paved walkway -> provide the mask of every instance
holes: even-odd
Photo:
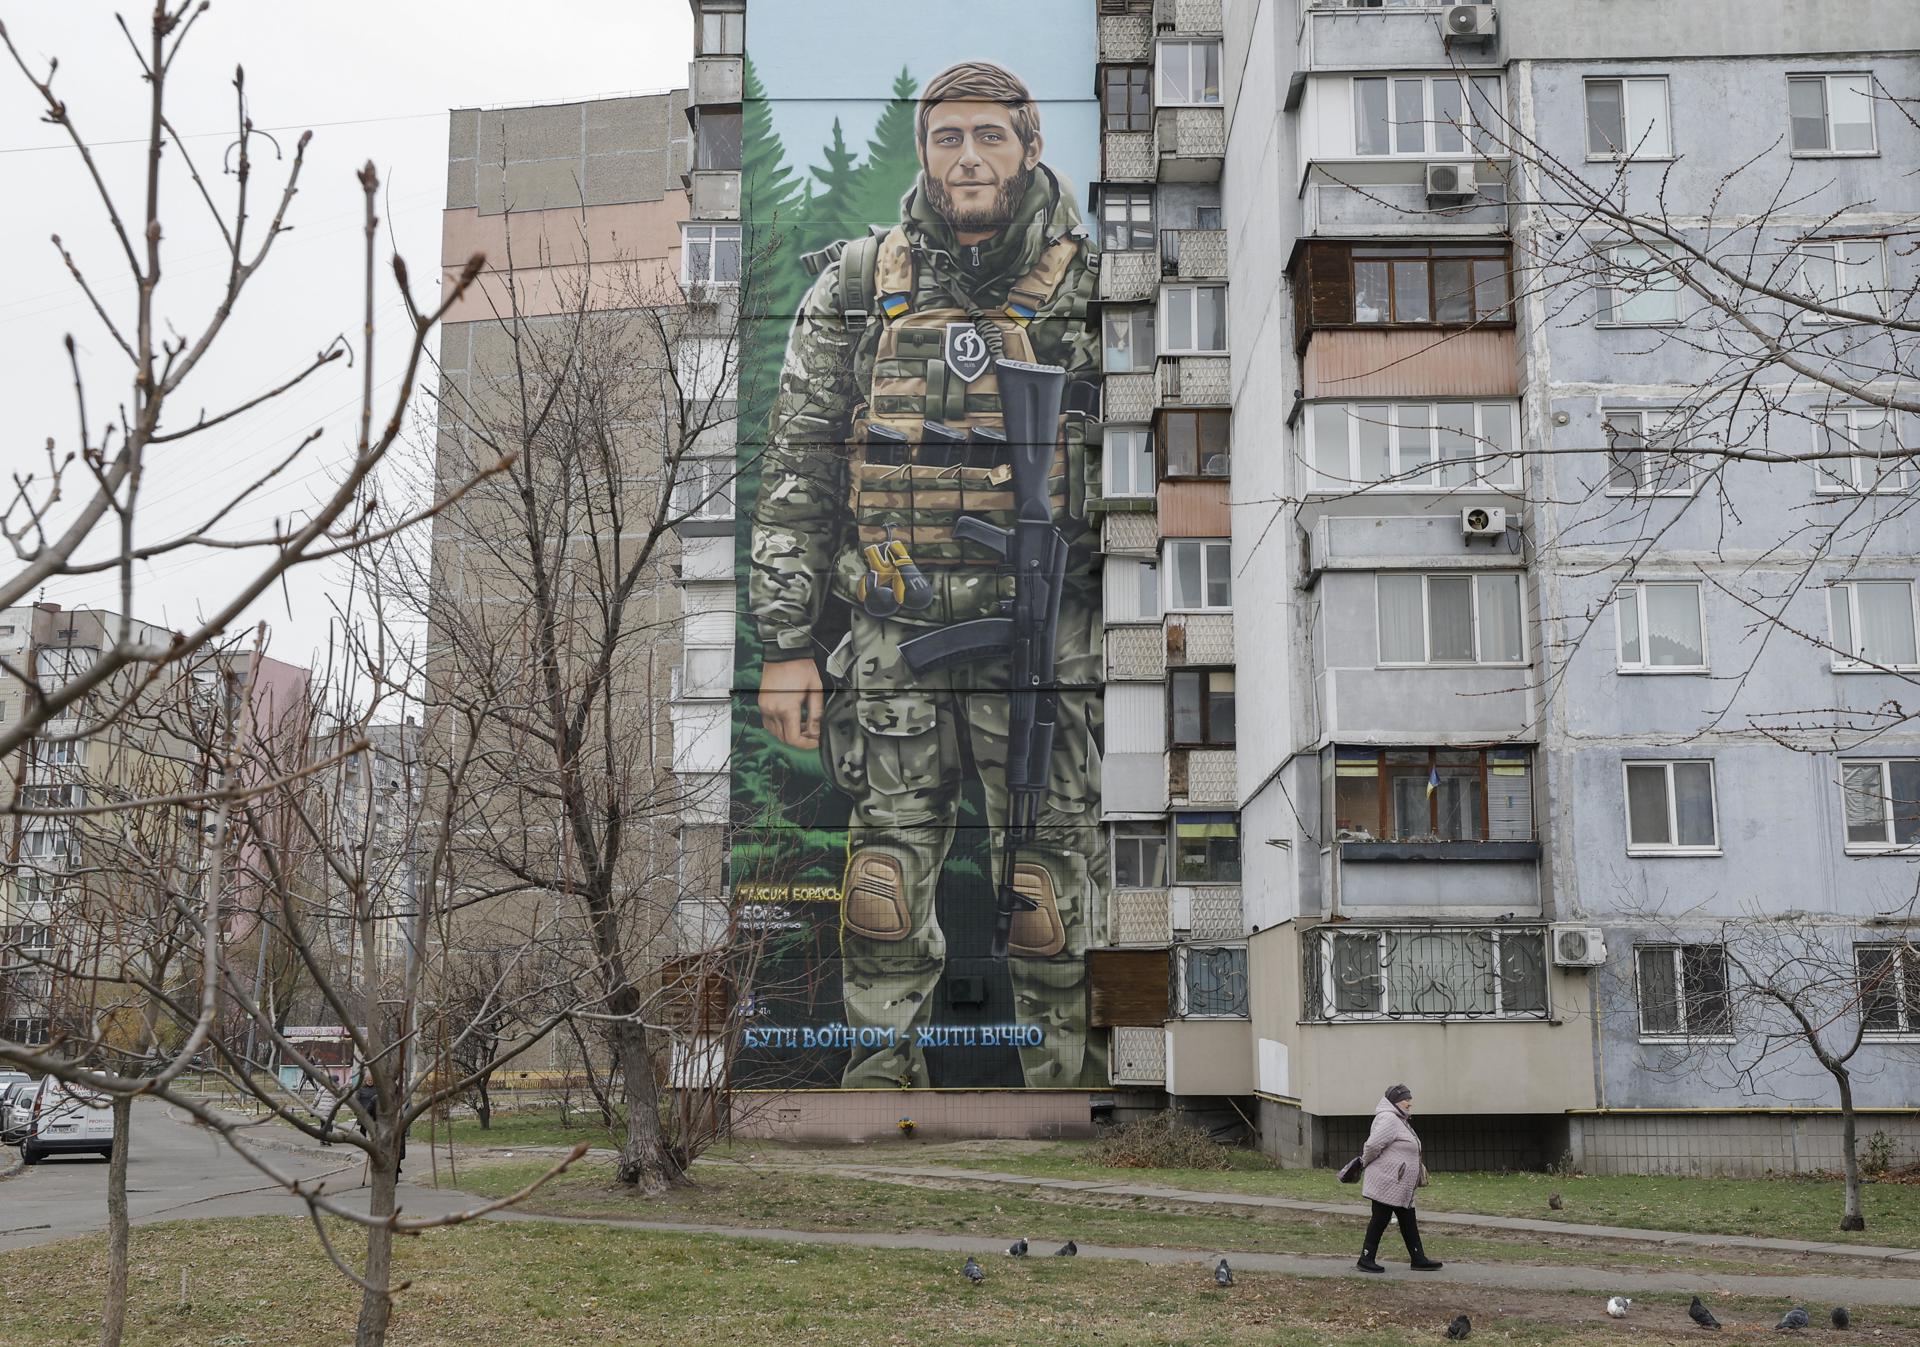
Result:
[[[1364,1220],[1370,1213],[1369,1206],[1226,1192],[1178,1189],[1113,1182],[1051,1178],[959,1168],[857,1164],[787,1165],[787,1167],[879,1181],[907,1184],[929,1178],[1122,1196],[1226,1208],[1275,1209]],[[1558,1236],[1721,1249],[1732,1248],[1777,1253],[1821,1255],[1910,1265],[1920,1274],[1920,1249],[1911,1249],[1694,1232],[1679,1232],[1433,1210],[1419,1207],[1421,1225],[1531,1232]]]

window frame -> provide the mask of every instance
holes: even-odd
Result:
[[[1174,1018],[1216,1021],[1246,1020],[1250,1018],[1250,977],[1248,946],[1244,941],[1208,941],[1204,942],[1182,942],[1174,947]],[[1240,996],[1237,1001],[1238,1008],[1220,1012],[1196,1012],[1190,1009],[1192,999],[1189,987],[1189,974],[1192,964],[1189,953],[1194,950],[1239,953]]]
[[[732,696],[733,649],[729,646],[707,645],[689,645],[682,648],[681,659],[675,670],[674,699],[686,701],[707,701],[726,700]],[[696,657],[715,654],[725,656],[718,685],[696,684],[691,663]]]
[[[1877,474],[1871,486],[1862,486],[1861,469],[1864,461],[1881,459],[1880,455],[1858,452],[1845,457],[1850,481],[1840,482],[1833,458],[1814,458],[1815,494],[1831,496],[1899,495],[1913,491],[1915,472],[1912,451],[1893,455],[1893,471]],[[1890,425],[1897,414],[1888,409],[1865,407],[1839,407],[1820,412],[1810,426],[1816,455],[1826,453],[1828,449],[1826,437],[1833,432],[1835,420],[1844,420],[1844,437],[1856,450],[1860,449],[1860,421],[1869,417],[1877,427],[1890,428],[1897,434],[1897,424]]]
[[[1160,562],[1157,555],[1152,557],[1138,556],[1110,556],[1103,567],[1103,626],[1159,625],[1165,617],[1163,582],[1160,577]],[[1108,579],[1118,576],[1124,569],[1132,571],[1135,590],[1131,601],[1124,606],[1125,615],[1116,615],[1117,604],[1107,597],[1106,586]],[[1154,602],[1154,611],[1150,613],[1139,611],[1142,607],[1138,600],[1150,596]]]
[[[1840,770],[1842,840],[1844,854],[1857,856],[1898,855],[1920,851],[1920,834],[1911,842],[1898,841],[1897,817],[1894,811],[1895,795],[1891,779],[1894,763],[1920,764],[1920,757],[1889,756],[1885,757],[1845,757],[1837,759]],[[1876,798],[1882,808],[1880,823],[1884,840],[1877,842],[1858,841],[1851,837],[1847,805],[1852,792],[1847,783],[1848,772],[1865,767],[1876,768],[1878,781]]]
[[[1703,942],[1684,943],[1656,941],[1633,945],[1633,967],[1637,1038],[1639,1042],[1652,1044],[1733,1043],[1738,1037],[1733,1032],[1692,1034],[1688,1029],[1691,998],[1686,984],[1684,951],[1691,949],[1718,950],[1729,1028],[1732,1023],[1732,983],[1723,943]],[[1646,1000],[1641,968],[1642,953],[1666,950],[1672,955],[1677,1018],[1681,1027],[1679,1032],[1649,1031],[1646,1027]]]
[[[1717,769],[1711,757],[1679,758],[1643,758],[1627,757],[1621,761],[1626,846],[1627,856],[1656,858],[1679,856],[1717,857],[1724,854],[1722,845],[1723,835],[1719,826]],[[1674,784],[1676,765],[1704,764],[1708,770],[1713,840],[1711,844],[1683,844],[1678,841],[1680,835],[1678,799]],[[1633,836],[1631,781],[1633,768],[1644,768],[1657,765],[1664,768],[1668,836],[1676,840],[1669,843],[1634,842]]]
[[[1525,616],[1527,609],[1526,574],[1524,570],[1479,570],[1462,572],[1444,571],[1375,571],[1376,667],[1387,669],[1439,668],[1447,669],[1489,667],[1518,668],[1529,665]],[[1415,661],[1389,660],[1385,656],[1380,585],[1388,578],[1409,576],[1421,579],[1423,659]],[[1431,590],[1433,580],[1467,581],[1471,602],[1470,620],[1475,655],[1467,660],[1435,659],[1433,655]],[[1515,627],[1520,636],[1521,654],[1517,660],[1489,659],[1484,656],[1482,640],[1485,629],[1481,619],[1482,603],[1480,580],[1486,576],[1517,579]]]
[[[1395,159],[1410,162],[1460,160],[1486,161],[1511,157],[1506,149],[1479,138],[1496,128],[1482,126],[1474,111],[1480,103],[1505,109],[1505,85],[1503,72],[1473,71],[1459,72],[1406,71],[1356,74],[1347,77],[1347,132],[1352,158],[1359,160]],[[1387,105],[1386,137],[1389,148],[1385,153],[1361,149],[1359,87],[1363,81],[1380,80],[1386,85]],[[1458,124],[1462,143],[1460,149],[1440,150],[1435,143],[1441,124],[1435,110],[1434,85],[1442,81],[1452,81],[1460,87],[1461,119]],[[1399,116],[1399,85],[1416,80],[1422,83],[1422,104],[1418,118],[1423,149],[1397,150],[1396,128],[1409,123]],[[1493,97],[1489,100],[1477,86],[1482,81],[1492,81]]]
[[[671,511],[675,523],[729,521],[736,517],[735,487],[736,463],[732,456],[688,455],[678,459],[675,465]]]
[[[1193,408],[1168,407],[1157,410],[1155,442],[1158,467],[1162,480],[1227,481],[1231,479],[1232,438],[1232,413],[1226,408]],[[1190,419],[1193,424],[1196,470],[1192,473],[1175,471],[1171,459],[1173,437],[1168,428],[1177,419]],[[1202,430],[1211,418],[1225,426],[1226,434],[1226,448],[1223,455],[1227,461],[1226,471],[1215,473],[1205,471],[1201,453],[1205,439]]]
[[[1654,447],[1676,424],[1685,426],[1685,413],[1679,408],[1617,407],[1601,409],[1601,427],[1608,441],[1605,451],[1608,457],[1605,496],[1626,499],[1685,498],[1697,494],[1698,465],[1692,456],[1676,446]],[[1679,486],[1648,486],[1650,475],[1630,467],[1635,483],[1629,488],[1615,486],[1616,468],[1622,466],[1625,455],[1635,455],[1633,463],[1651,463],[1663,457],[1683,480]],[[1628,418],[1636,422],[1641,449],[1617,449],[1612,442],[1615,433]]]
[[[1664,74],[1625,74],[1621,75],[1591,75],[1583,78],[1583,122],[1586,132],[1586,161],[1591,162],[1654,162],[1674,160],[1672,109],[1669,77]],[[1614,84],[1620,86],[1623,135],[1632,139],[1631,143],[1612,153],[1597,151],[1593,148],[1591,90],[1598,84]],[[1636,123],[1632,85],[1659,84],[1662,107],[1661,122],[1666,132],[1666,147],[1658,152],[1639,152],[1632,147],[1639,142],[1631,131]]]
[[[1216,694],[1210,681],[1223,673],[1228,679],[1236,679],[1236,665],[1183,667],[1167,670],[1167,715],[1166,744],[1171,748],[1209,750],[1235,748],[1237,739],[1237,680],[1229,695],[1234,697],[1234,736],[1223,739],[1213,737],[1214,699]],[[1176,685],[1180,679],[1200,679],[1198,706],[1200,737],[1196,739],[1184,739],[1177,736]]]
[[[1698,675],[1710,673],[1709,633],[1705,608],[1705,585],[1699,581],[1655,577],[1630,581],[1615,586],[1613,599],[1616,639],[1616,673],[1636,675]],[[1698,665],[1671,665],[1651,663],[1646,657],[1650,647],[1651,626],[1648,617],[1647,590],[1655,587],[1675,588],[1690,587],[1694,590],[1699,621],[1701,661]],[[1630,589],[1641,649],[1640,661],[1628,661],[1625,652],[1625,633],[1622,619],[1624,596]]]
[[[1156,329],[1156,340],[1163,336],[1167,339],[1156,351],[1159,356],[1215,356],[1227,354],[1229,350],[1227,326],[1228,308],[1226,297],[1227,286],[1222,282],[1184,282],[1162,286],[1159,299]],[[1174,328],[1173,313],[1177,301],[1184,296],[1188,329],[1197,341],[1200,334],[1200,297],[1203,292],[1214,292],[1218,295],[1220,344],[1216,347],[1177,347],[1171,344],[1171,334]]]
[[[1151,427],[1136,425],[1106,426],[1102,432],[1102,496],[1109,499],[1153,499],[1157,497],[1158,471],[1156,438]],[[1115,459],[1122,444],[1128,444],[1135,468],[1144,467],[1144,474],[1129,470],[1128,477],[1144,476],[1144,481],[1136,484],[1137,490],[1115,490]],[[1140,439],[1138,444],[1131,443],[1136,435]]]
[[[1177,37],[1155,41],[1152,94],[1154,108],[1187,107],[1218,107],[1224,104],[1224,53],[1222,40],[1218,38],[1184,38]],[[1168,56],[1170,49],[1183,47],[1188,88],[1200,88],[1200,98],[1173,99],[1167,96]],[[1215,77],[1212,99],[1205,97],[1206,64],[1203,57],[1200,63],[1200,80],[1194,80],[1194,54],[1212,48]]]
[[[734,225],[682,222],[680,281],[684,288],[705,287],[739,287],[742,258],[742,226]],[[722,244],[731,242],[735,256],[732,279],[718,279],[715,274]],[[693,276],[693,261],[696,244],[705,244],[707,260],[706,277]]]
[[[1099,205],[1100,250],[1104,253],[1156,252],[1160,246],[1158,232],[1155,228],[1156,215],[1154,193],[1151,187],[1123,184],[1102,186]],[[1119,223],[1127,241],[1121,244],[1111,243],[1109,231],[1116,225],[1109,213],[1117,206],[1123,208],[1123,215]],[[1145,243],[1135,242],[1144,236]]]
[[[1111,827],[1109,841],[1114,889],[1130,891],[1158,891],[1170,887],[1171,827],[1169,820],[1148,820],[1117,821]],[[1119,881],[1120,867],[1120,845],[1123,840],[1133,842],[1156,841],[1158,846],[1158,867],[1159,883],[1123,884]],[[1122,829],[1136,829],[1127,833],[1123,836]]]
[[[1318,975],[1317,1015],[1313,1005],[1302,1004],[1302,1022],[1321,1024],[1398,1022],[1438,1023],[1487,1021],[1552,1023],[1554,1016],[1548,925],[1515,923],[1500,925],[1442,924],[1427,926],[1392,925],[1388,926],[1320,925],[1304,933],[1303,945],[1317,954],[1312,966]],[[1388,975],[1387,936],[1482,935],[1488,937],[1494,1010],[1486,1013],[1395,1011],[1391,1003],[1391,981]],[[1332,952],[1337,939],[1370,939],[1376,942],[1375,965],[1379,982],[1378,1009],[1363,1011],[1339,1010],[1335,993],[1336,962]],[[1501,976],[1501,942],[1508,937],[1538,940],[1543,990],[1540,1010],[1509,1011],[1503,1006],[1506,979]],[[1303,993],[1311,980],[1303,969]]]
[[[1156,78],[1155,67],[1150,64],[1103,65],[1100,78],[1102,131],[1117,133],[1143,133],[1152,131]],[[1111,102],[1117,87],[1125,104],[1117,113]],[[1116,115],[1120,124],[1115,124]]]
[[[1630,302],[1650,294],[1671,294],[1673,314],[1670,318],[1642,319],[1621,317],[1623,305],[1618,277],[1629,267],[1619,256],[1628,249],[1646,253],[1647,261],[1632,270],[1652,272],[1654,261],[1666,255],[1641,243],[1623,242],[1605,246],[1605,272],[1601,286],[1601,307],[1595,323],[1598,327],[1610,329],[1663,328],[1681,326],[1685,320],[1681,311],[1680,298],[1684,287],[1678,277],[1668,273],[1663,283],[1642,287],[1624,302]]]
[[[1797,262],[1794,279],[1797,283],[1804,271],[1805,261],[1820,248],[1832,249],[1831,261],[1835,279],[1835,295],[1826,299],[1805,291],[1808,302],[1836,307],[1855,307],[1860,296],[1874,296],[1883,320],[1892,306],[1887,240],[1884,235],[1840,235],[1802,238],[1790,246],[1789,253]],[[1871,252],[1879,274],[1878,288],[1874,290],[1847,290],[1842,283],[1842,275],[1865,264],[1850,254],[1855,249]],[[1798,316],[1810,327],[1831,328],[1873,323],[1873,318],[1851,319],[1811,312]]]
[[[1863,1041],[1883,1043],[1920,1043],[1920,993],[1915,984],[1920,981],[1920,952],[1908,944],[1896,941],[1857,941],[1853,944],[1855,984],[1860,987],[1862,1034]],[[1873,1028],[1866,1024],[1866,998],[1865,977],[1860,966],[1862,954],[1868,951],[1886,952],[1892,964],[1892,986],[1884,994],[1892,1000],[1894,1012],[1899,1021],[1898,1027],[1890,1029]]]
[[[737,108],[729,110],[701,108],[693,124],[692,172],[741,172],[744,149],[744,124],[742,111]],[[710,126],[716,130],[730,123],[734,132],[730,139],[706,134]],[[722,161],[712,162],[717,157]],[[732,154],[723,153],[730,149]]]
[[[1872,71],[1790,71],[1786,74],[1788,98],[1789,131],[1787,147],[1791,158],[1866,158],[1879,156],[1875,110],[1874,79]],[[1867,122],[1870,144],[1868,149],[1840,150],[1833,148],[1834,134],[1832,82],[1836,80],[1863,80],[1866,86]],[[1826,144],[1824,148],[1803,149],[1795,146],[1793,133],[1792,90],[1794,83],[1819,81],[1823,101],[1822,122]]]
[[[1390,780],[1404,764],[1387,764],[1386,754],[1426,752],[1430,778],[1437,770],[1439,753],[1474,753],[1479,755],[1479,817],[1474,838],[1443,839],[1443,844],[1478,845],[1493,842],[1539,841],[1537,778],[1535,769],[1536,749],[1531,745],[1502,745],[1476,748],[1439,745],[1408,745],[1385,748],[1369,745],[1335,745],[1330,748],[1334,772],[1331,800],[1337,840],[1365,840],[1337,837],[1339,826],[1338,782],[1340,762],[1361,763],[1361,754],[1371,754],[1376,796],[1371,841],[1410,845],[1412,839],[1395,836],[1390,821],[1394,813]],[[1489,783],[1493,779],[1496,760],[1495,753],[1523,753],[1528,783],[1527,837],[1492,837],[1492,794]],[[1439,792],[1428,795],[1428,832],[1417,836],[1439,837]]]
[[[1163,576],[1161,615],[1180,613],[1233,612],[1231,541],[1223,538],[1164,538],[1160,563]],[[1202,603],[1197,606],[1179,605],[1174,602],[1175,577],[1178,569],[1173,562],[1173,549],[1194,546],[1200,549],[1200,583]],[[1229,593],[1225,605],[1211,605],[1203,602],[1215,578],[1215,564],[1225,565],[1224,578]]]
[[[703,6],[696,26],[697,56],[739,56],[744,54],[745,9],[732,9]],[[717,22],[719,31],[719,45],[708,47],[708,26],[709,22]]]
[[[1866,660],[1852,654],[1841,655],[1842,644],[1833,620],[1833,590],[1843,588],[1848,592],[1849,637],[1845,647],[1850,651],[1854,646],[1853,634],[1863,631],[1858,585],[1867,584],[1890,584],[1903,585],[1907,588],[1910,611],[1914,611],[1915,588],[1912,580],[1896,578],[1864,578],[1830,581],[1828,585],[1829,650],[1832,656],[1830,667],[1834,673],[1875,673],[1920,670],[1920,611],[1916,611],[1913,620],[1915,647],[1912,661],[1894,663]]]
[[[1101,374],[1129,374],[1150,373],[1155,369],[1158,356],[1158,305],[1136,304],[1123,306],[1110,306],[1102,313],[1101,340]],[[1109,339],[1108,324],[1122,321],[1128,325],[1127,347],[1130,363],[1124,368],[1116,368],[1108,363],[1109,354],[1118,347]]]
[[[1346,494],[1376,492],[1452,494],[1462,491],[1486,491],[1513,494],[1522,490],[1519,412],[1516,400],[1443,399],[1432,401],[1409,400],[1331,399],[1306,404],[1306,468],[1313,476],[1312,494]],[[1433,468],[1454,464],[1476,465],[1502,457],[1505,480],[1475,472],[1472,480],[1460,485],[1414,479],[1399,467],[1401,420],[1397,408],[1416,407],[1427,409],[1427,425],[1435,429],[1434,458],[1423,476],[1434,477]],[[1388,478],[1367,481],[1360,476],[1359,407],[1382,405],[1388,408]],[[1320,468],[1318,408],[1337,405],[1345,410],[1347,481],[1328,484]],[[1471,458],[1439,459],[1438,431],[1441,406],[1471,406],[1474,410],[1472,439],[1476,452]],[[1498,407],[1507,415],[1508,450],[1490,452],[1486,426],[1487,409]]]
[[[1513,255],[1508,245],[1461,240],[1443,243],[1410,244],[1354,242],[1344,249],[1351,306],[1347,326],[1358,328],[1470,329],[1486,326],[1511,326],[1513,322]],[[1439,317],[1442,296],[1436,287],[1437,262],[1462,261],[1468,263],[1470,316],[1465,322],[1442,321]],[[1387,316],[1379,319],[1360,318],[1358,268],[1365,263],[1388,267]],[[1397,266],[1417,264],[1425,268],[1426,319],[1401,318],[1397,315],[1399,287],[1393,274]],[[1502,290],[1502,304],[1482,314],[1478,299],[1477,263],[1496,262]]]
[[[1241,814],[1236,810],[1184,810],[1170,814],[1168,822],[1169,848],[1167,854],[1168,887],[1183,888],[1237,886],[1243,884],[1245,867],[1244,835],[1241,829]],[[1180,864],[1180,823],[1187,820],[1204,820],[1210,823],[1231,820],[1235,847],[1232,878],[1184,878]]]

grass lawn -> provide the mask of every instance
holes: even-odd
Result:
[[[396,1264],[413,1285],[399,1297],[390,1339],[398,1347],[453,1347],[534,1341],[548,1347],[640,1343],[707,1344],[820,1343],[846,1347],[939,1343],[959,1347],[1081,1347],[1178,1343],[1206,1347],[1373,1347],[1436,1340],[1453,1313],[1470,1314],[1476,1339],[1589,1347],[1607,1342],[1676,1343],[1696,1340],[1679,1300],[1643,1301],[1624,1324],[1605,1319],[1599,1298],[1478,1289],[1406,1280],[1335,1281],[1243,1273],[1232,1289],[1216,1292],[1204,1270],[1063,1259],[986,1259],[988,1282],[971,1288],[947,1254],[781,1245],[744,1240],[526,1224],[485,1223],[400,1242]],[[261,1218],[148,1227],[133,1231],[128,1347],[262,1347],[349,1341],[359,1298],[322,1256],[309,1228],[289,1220]],[[0,1297],[0,1337],[12,1347],[76,1347],[96,1341],[105,1246],[94,1237],[11,1253]],[[1888,1347],[1920,1347],[1920,1313],[1870,1310],[1857,1320],[1857,1331]],[[1781,1307],[1720,1300],[1714,1304],[1732,1339],[1761,1340]],[[180,1306],[181,1271],[188,1274],[187,1305]]]
[[[1419,1198],[1420,1208],[1637,1228],[1804,1239],[1825,1242],[1920,1248],[1920,1185],[1879,1183],[1863,1189],[1866,1232],[1841,1233],[1842,1187],[1838,1178],[1708,1179],[1439,1172]],[[922,1144],[907,1141],[831,1151],[810,1150],[793,1154],[831,1163],[924,1164],[1131,1185],[1256,1194],[1323,1201],[1360,1202],[1358,1188],[1338,1184],[1331,1170],[1281,1169],[1256,1152],[1228,1151],[1233,1167],[1225,1170],[1112,1169],[1088,1162],[1084,1142]],[[735,1142],[731,1155],[779,1159],[778,1146]],[[1553,1191],[1563,1195],[1564,1211],[1551,1211],[1546,1200]]]
[[[496,1148],[511,1149],[534,1146],[571,1147],[584,1140],[596,1147],[616,1147],[619,1140],[600,1125],[598,1111],[573,1109],[564,1125],[555,1109],[548,1109],[494,1113],[490,1128],[483,1130],[472,1116],[457,1117],[451,1124],[455,1146],[462,1148]],[[412,1141],[424,1145],[430,1133],[426,1121],[414,1124],[409,1134]],[[435,1133],[441,1146],[446,1144],[448,1123],[436,1124]]]
[[[649,1202],[613,1185],[611,1164],[589,1159],[542,1187],[523,1208],[549,1214],[819,1230],[905,1230],[980,1235],[986,1248],[999,1250],[1019,1234],[1049,1248],[1069,1238],[1101,1244],[1352,1257],[1358,1252],[1362,1223],[1355,1219],[1244,1209],[1222,1212],[1116,1195],[998,1189],[982,1191],[939,1182],[908,1184],[869,1181],[786,1169],[720,1164],[699,1167],[695,1184]],[[1628,1247],[1602,1241],[1542,1241],[1535,1236],[1431,1230],[1424,1241],[1433,1255],[1479,1261],[1787,1273],[1786,1260]],[[473,1161],[459,1171],[460,1188],[494,1197],[517,1191],[545,1171],[546,1159]],[[1404,1263],[1405,1252],[1391,1231],[1383,1258]]]

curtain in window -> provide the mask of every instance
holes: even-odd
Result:
[[[1861,582],[1856,584],[1860,623],[1860,659],[1883,665],[1911,664],[1915,662],[1915,631],[1910,586],[1906,583]]]
[[[1875,762],[1843,766],[1842,779],[1847,841],[1851,843],[1878,844],[1887,841],[1887,804],[1882,795],[1882,765]]]
[[[1789,105],[1792,149],[1818,151],[1829,149],[1826,122],[1826,82],[1822,77],[1789,80]]]
[[[1388,153],[1388,82],[1384,79],[1370,78],[1353,80],[1356,153],[1360,155],[1378,155]]]
[[[1680,1032],[1679,1003],[1674,951],[1671,947],[1642,948],[1638,952],[1638,992],[1641,1032],[1650,1035],[1676,1034]]]
[[[1479,605],[1479,657],[1482,661],[1501,662],[1519,662],[1523,656],[1520,614],[1520,578],[1516,575],[1488,575],[1477,578]]]
[[[1652,666],[1693,667],[1705,664],[1698,586],[1691,584],[1664,585],[1654,584],[1646,586],[1647,627],[1647,662]]]
[[[1475,658],[1472,579],[1468,577],[1432,577],[1428,582],[1429,629],[1432,659],[1437,662],[1470,662]]]
[[[1674,763],[1673,770],[1679,845],[1690,847],[1709,847],[1715,844],[1712,771],[1711,764],[1704,762]]]
[[[1360,1014],[1378,1013],[1381,1009],[1383,986],[1380,961],[1380,937],[1371,933],[1337,933],[1332,938],[1333,1008],[1335,1013]]]
[[[1416,663],[1425,660],[1423,597],[1423,578],[1418,575],[1384,575],[1378,576],[1380,658],[1387,663]]]

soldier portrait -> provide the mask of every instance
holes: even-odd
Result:
[[[849,222],[805,252],[807,276],[770,391],[752,509],[742,517],[742,612],[759,660],[758,688],[744,691],[739,712],[794,762],[815,755],[824,790],[844,806],[844,853],[827,888],[838,916],[822,956],[837,961],[835,1048],[846,1052],[842,1088],[939,1087],[941,1049],[994,1049],[1018,1071],[995,1083],[1040,1088],[1103,1088],[1109,1083],[1105,1032],[1088,1027],[1087,949],[1101,942],[1109,869],[1100,827],[1101,613],[1087,498],[1099,488],[1089,436],[1098,407],[1099,346],[1088,316],[1098,263],[1073,183],[1050,163],[1041,105],[1017,72],[991,60],[962,60],[929,77],[899,113],[899,135],[912,134],[913,175],[893,217]]]

